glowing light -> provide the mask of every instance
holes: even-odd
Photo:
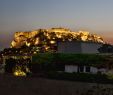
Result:
[[[16,70],[14,73],[15,76],[26,76],[26,73],[20,70]]]
[[[27,76],[27,73],[31,73],[29,68],[26,66],[22,66],[16,65],[16,66],[13,73],[15,77],[16,76]]]
[[[63,41],[69,40],[67,41],[77,40],[95,42],[104,43],[103,39],[99,36],[97,35],[91,34],[87,31],[82,31],[74,32],[74,31],[72,32],[71,30],[63,28],[52,28],[50,29],[41,29],[29,32],[21,32],[15,33],[15,39],[12,41],[11,46],[14,47],[20,47],[24,45],[28,46],[28,47],[32,45],[38,45],[43,43],[43,46],[45,43],[46,45],[48,41],[49,42],[52,44],[55,44],[58,40]],[[30,40],[30,42],[27,41]],[[46,42],[44,43],[42,42]]]
[[[26,41],[26,46],[28,46],[28,48],[31,44],[32,43],[27,43]]]
[[[46,46],[45,49],[47,50],[51,47]]]
[[[39,38],[36,38],[35,45],[39,44],[40,40],[39,42]]]
[[[52,44],[54,44],[56,42],[52,40],[52,41],[49,42]]]
[[[34,54],[37,54],[36,50],[35,52],[34,50]]]

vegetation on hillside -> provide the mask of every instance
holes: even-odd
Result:
[[[101,53],[113,53],[113,45],[108,44],[104,44],[97,50]]]
[[[70,54],[56,53],[39,53],[41,54],[37,54],[33,56],[33,63],[44,64],[52,64],[56,63],[59,64],[57,63],[64,64],[76,64],[83,65],[96,66],[105,62],[106,61],[106,57],[102,56],[103,55],[91,54]]]

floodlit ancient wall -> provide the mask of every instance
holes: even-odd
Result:
[[[87,31],[80,31],[76,32],[74,31],[72,32],[71,30],[63,28],[52,28],[50,29],[41,29],[25,32],[15,32],[14,36],[14,40],[11,43],[11,47],[17,48],[20,47],[24,46],[24,45],[29,47],[33,45],[35,45],[35,46],[40,44],[45,45],[45,48],[50,47],[50,45],[52,45],[56,44],[58,40],[63,41],[72,41],[74,40],[79,41],[83,41],[98,42],[103,43],[103,39],[100,36],[91,34]]]

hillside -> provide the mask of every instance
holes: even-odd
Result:
[[[87,31],[77,31],[79,32],[72,31],[68,29],[62,28],[53,28],[49,29],[41,29],[29,31],[23,32],[15,32],[14,37],[14,39],[11,43],[11,47],[15,48],[19,48],[23,46],[29,46],[27,47],[33,46],[37,46],[42,47],[42,45],[44,49],[47,50],[51,49],[53,45],[54,46],[55,46],[57,42],[57,41],[61,40],[59,41],[66,41],[66,40],[70,41],[74,40],[79,41],[84,41],[97,42],[102,43],[104,42],[102,38],[102,37],[99,36],[94,34],[91,34]]]

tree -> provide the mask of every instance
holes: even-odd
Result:
[[[97,50],[101,53],[113,53],[113,46],[109,44],[104,44]]]
[[[14,68],[16,65],[16,60],[12,58],[8,59],[6,61],[5,71],[9,73],[12,73]]]

